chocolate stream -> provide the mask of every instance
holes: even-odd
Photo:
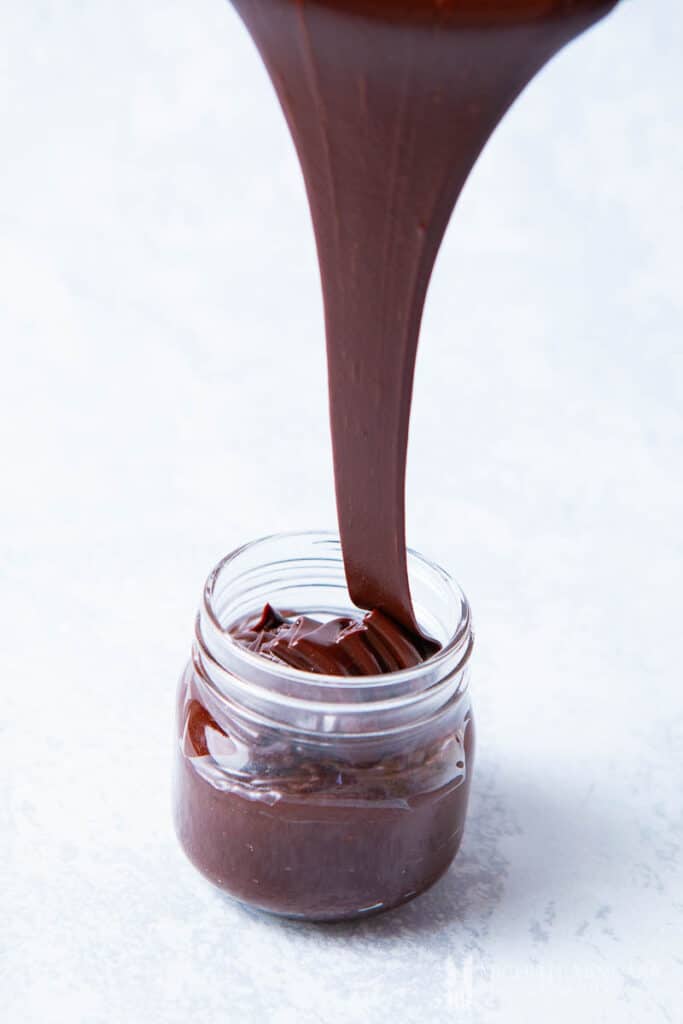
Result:
[[[421,319],[431,272],[455,202],[476,159],[497,123],[522,89],[557,50],[616,5],[614,0],[311,0],[232,0],[257,44],[284,110],[303,170],[317,243],[325,310],[330,408],[338,518],[349,591],[357,607],[381,610],[415,634],[420,632],[411,601],[406,559],[404,492],[412,385]]]

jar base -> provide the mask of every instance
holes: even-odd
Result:
[[[298,914],[270,909],[242,901],[235,897],[225,890],[221,890],[222,895],[230,902],[249,912],[261,917],[319,926],[330,926],[354,923],[359,924],[366,920],[372,919],[398,910],[423,896],[446,876],[452,865],[453,861],[420,890],[410,893],[391,903],[384,903],[339,914],[328,915],[303,913]]]
[[[307,910],[298,913],[289,909],[283,909],[258,903],[256,899],[242,899],[234,893],[224,880],[209,870],[201,860],[193,855],[183,837],[182,832],[176,818],[176,832],[182,850],[190,863],[223,899],[249,912],[263,917],[316,925],[331,925],[358,922],[385,914],[400,908],[424,895],[446,875],[454,863],[461,844],[462,831],[448,860],[440,866],[438,870],[418,888],[396,898],[357,908],[336,909],[331,911]]]

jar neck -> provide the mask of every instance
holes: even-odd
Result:
[[[461,591],[444,571],[412,551],[408,554],[415,608],[427,631],[443,644],[440,651],[422,664],[392,673],[360,677],[327,676],[301,671],[252,653],[234,640],[228,629],[241,615],[256,612],[266,601],[307,614],[330,615],[347,614],[352,607],[345,584],[339,538],[327,533],[281,534],[251,543],[227,556],[208,577],[196,622],[193,658],[200,695],[218,717],[229,713],[265,725],[318,737],[367,737],[420,728],[462,699],[468,684],[468,665],[473,643],[469,605]]]

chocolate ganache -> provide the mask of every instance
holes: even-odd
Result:
[[[565,44],[613,8],[617,0],[232,0],[258,47],[284,110],[303,170],[317,244],[325,308],[330,408],[338,518],[350,595],[359,608],[381,610],[414,633],[420,633],[411,602],[405,550],[404,485],[413,375],[421,318],[429,279],[453,206],[478,155],[501,117],[534,74]]]

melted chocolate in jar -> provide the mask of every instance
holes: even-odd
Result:
[[[254,39],[269,72],[290,127],[304,173],[317,244],[325,306],[330,406],[338,517],[348,584],[352,599],[360,608],[380,610],[414,633],[420,633],[410,598],[405,546],[404,485],[413,374],[421,317],[429,279],[453,206],[478,155],[500,118],[535,73],[566,43],[613,8],[617,0],[232,0]]]
[[[480,149],[512,100],[555,51],[615,5],[610,0],[233,0],[261,51],[287,116],[303,167],[317,240],[325,303],[331,416],[339,522],[349,590],[356,605],[372,610],[364,619],[323,622],[266,609],[233,625],[235,639],[267,658],[315,671],[349,676],[409,666],[431,653],[415,619],[408,584],[404,535],[404,475],[413,371],[421,315],[429,277],[451,210]],[[474,739],[469,705],[455,721],[444,711],[418,732],[345,743],[314,741],[265,724],[258,730],[227,719],[218,723],[208,708],[200,674],[190,669],[180,684],[178,709],[179,737],[176,824],[184,849],[200,870],[238,899],[280,913],[331,921],[397,905],[427,888],[447,869],[460,844],[466,814]]]

